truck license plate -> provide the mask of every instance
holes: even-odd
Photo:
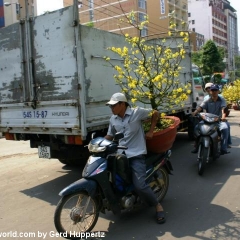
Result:
[[[46,158],[50,159],[51,157],[50,151],[50,147],[48,146],[38,146],[38,152],[39,158]]]

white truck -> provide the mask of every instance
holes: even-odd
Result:
[[[56,158],[64,164],[81,164],[87,160],[88,152],[85,146],[88,142],[93,131],[105,136],[111,114],[110,108],[105,105],[112,94],[120,90],[113,79],[114,69],[104,60],[104,56],[114,57],[112,52],[105,49],[111,46],[124,46],[125,42],[123,36],[85,26],[79,24],[78,12],[73,5],[41,16],[25,18],[18,23],[0,29],[0,131],[7,140],[30,140],[30,148],[38,148],[39,158]],[[177,110],[176,114],[182,121],[178,131],[186,131],[188,127],[187,116],[196,105],[193,93],[183,108]],[[194,87],[190,54],[188,54],[183,62],[184,68],[182,79],[185,83],[192,82]]]

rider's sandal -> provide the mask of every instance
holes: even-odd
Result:
[[[165,220],[165,215],[164,211],[157,211],[156,214],[156,219],[158,224],[162,224],[165,223],[166,219]]]

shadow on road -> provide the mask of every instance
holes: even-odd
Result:
[[[174,239],[179,238],[194,239],[209,239],[209,235],[215,239],[238,239],[240,226],[240,211],[234,212],[230,211],[226,201],[226,208],[217,204],[218,200],[214,201],[229,178],[240,173],[235,169],[240,168],[240,162],[237,162],[233,159],[238,159],[236,155],[236,148],[232,157],[226,155],[221,157],[218,161],[208,166],[204,175],[200,177],[197,172],[197,166],[196,155],[190,153],[193,143],[189,141],[186,133],[182,133],[178,135],[173,147],[172,162],[174,170],[174,175],[170,177],[170,186],[169,191],[162,204],[166,212],[167,221],[164,225],[159,225],[155,222],[154,213],[154,209],[142,207],[142,209],[138,209],[133,211],[125,212],[119,217],[115,216],[110,213],[101,217],[110,220],[108,231],[105,239],[148,239],[152,240],[161,239]]]
[[[61,170],[58,171],[65,174],[60,177],[52,180],[35,186],[35,187],[23,190],[21,192],[28,196],[35,198],[41,199],[41,200],[49,202],[52,205],[57,205],[57,204],[60,199],[59,192],[64,188],[75,181],[76,181],[81,178],[83,167],[72,167],[64,165]]]
[[[106,229],[101,229],[98,225],[92,230],[107,232],[105,239],[138,239],[147,239],[152,240],[161,239],[161,235],[166,239],[186,238],[187,239],[209,239],[209,237],[216,239],[238,239],[240,226],[240,210],[228,210],[231,206],[228,199],[226,187],[231,187],[233,177],[239,175],[240,163],[238,153],[238,149],[233,146],[239,146],[239,137],[232,136],[233,143],[231,153],[220,157],[220,159],[213,163],[208,165],[202,177],[197,174],[197,167],[196,154],[190,154],[194,142],[189,141],[186,133],[179,133],[172,149],[172,155],[171,160],[174,170],[174,175],[170,177],[170,185],[169,190],[162,204],[166,212],[167,222],[162,225],[158,225],[155,221],[155,214],[154,209],[143,206],[137,209],[130,211],[124,211],[120,216],[116,216],[109,212],[105,215],[101,214],[100,218],[108,221]],[[71,183],[79,179],[82,171],[80,168],[69,168],[65,167],[61,170],[65,173],[60,177],[40,185],[21,191],[25,194],[31,197],[35,197],[54,205],[59,201],[58,192]],[[231,127],[232,131],[236,131],[237,119],[232,118]],[[37,192],[43,192],[39,196]]]

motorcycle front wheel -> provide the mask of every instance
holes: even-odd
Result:
[[[164,198],[168,190],[169,184],[169,176],[167,171],[165,167],[161,167],[155,172],[153,180],[150,184],[150,186],[152,189],[159,203],[160,202],[164,199]]]
[[[54,223],[57,231],[64,237],[68,239],[80,239],[80,232],[88,232],[92,230],[95,225],[97,221],[99,216],[98,207],[97,201],[85,192],[79,192],[71,195],[64,196],[59,202],[56,208],[54,216]]]
[[[201,145],[200,148],[201,148],[200,151],[200,158],[198,160],[198,174],[201,175],[202,175],[205,169],[206,164],[208,156],[208,149],[210,148],[208,148],[203,145]]]

